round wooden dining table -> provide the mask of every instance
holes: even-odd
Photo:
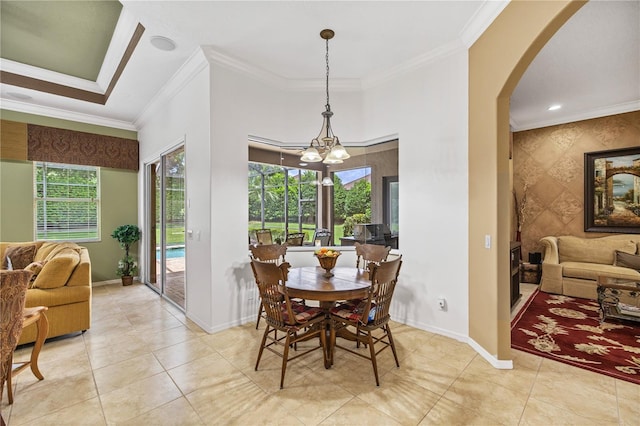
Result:
[[[368,294],[368,289],[371,285],[368,271],[353,267],[335,267],[331,272],[335,275],[328,278],[324,276],[325,270],[319,267],[305,267],[291,268],[288,272],[286,284],[288,296],[309,300],[315,300],[320,302],[320,306],[325,312],[327,319],[324,326],[329,336],[331,325],[329,319],[329,311],[336,301],[367,298]],[[329,368],[333,363],[332,356],[333,352],[332,343],[328,338],[324,356],[325,368]],[[339,337],[350,338],[346,334]]]

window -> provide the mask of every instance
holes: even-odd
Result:
[[[65,240],[84,241],[99,240],[100,236],[99,215],[99,201],[100,197],[99,182],[99,167],[60,164],[41,162],[35,162],[34,169],[35,239],[40,240]]]
[[[302,232],[306,234],[304,241],[311,241],[316,228],[317,216],[318,179],[315,171],[249,162],[249,236],[250,242],[255,242],[255,229],[270,229],[272,233],[272,239],[284,242],[287,233]]]

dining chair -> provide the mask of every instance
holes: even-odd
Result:
[[[32,275],[32,271],[18,270],[2,270],[0,273],[0,330],[3,330],[0,334],[0,402],[2,401],[2,396],[6,382],[10,405],[13,401],[13,396],[11,386],[11,379],[13,355],[23,329],[24,317],[23,313],[25,306],[27,288]]]
[[[287,276],[290,265],[286,261],[278,266],[274,263],[252,260],[251,265],[258,284],[261,299],[266,315],[265,319],[267,324],[260,347],[255,367],[257,372],[264,349],[270,350],[282,358],[280,387],[282,390],[288,361],[295,359],[318,349],[325,350],[326,340],[324,324],[325,318],[324,312],[319,307],[310,307],[303,304],[293,304],[288,295],[286,285]],[[320,345],[315,345],[289,358],[289,351],[292,346],[296,351],[298,342],[311,339],[320,336]],[[281,351],[274,349],[279,346],[283,349]],[[278,331],[285,334],[278,336]]]
[[[327,229],[325,229],[319,228],[321,229],[316,229],[312,243],[313,241],[314,245],[316,241],[319,241],[321,246],[327,246],[332,245],[331,237],[332,235],[331,231]]]
[[[270,262],[278,265],[284,262],[287,250],[287,245],[271,244],[265,245],[250,246],[250,257],[252,260],[256,260],[264,262]],[[263,307],[260,302],[258,309],[258,314],[256,324],[256,329],[260,328],[259,327],[260,320],[263,316]]]
[[[285,244],[291,246],[302,246],[304,241],[305,233],[299,232],[297,233],[288,233],[286,237]]]
[[[257,243],[260,245],[265,244],[269,244],[267,245],[273,244],[272,232],[268,229],[260,229],[255,231],[256,239]]]
[[[371,263],[377,264],[386,260],[390,252],[391,248],[390,246],[386,246],[370,244],[364,244],[357,242],[355,244],[355,249],[357,258],[355,267],[360,268],[360,262],[363,261],[363,269],[369,269]]]
[[[389,312],[390,305],[402,262],[401,257],[396,259],[378,264],[373,264],[371,272],[371,286],[368,292],[368,297],[358,303],[342,303],[330,309],[331,324],[330,343],[332,350],[337,347],[359,356],[370,360],[372,364],[377,387],[379,384],[376,356],[384,349],[391,347],[397,368],[400,366],[395,346],[389,324],[390,317]],[[361,343],[369,347],[369,356],[350,348],[336,344],[336,335],[340,330],[349,327],[354,329],[353,334],[358,349]],[[373,335],[372,331],[382,330],[382,334]],[[376,351],[375,344],[383,346]]]

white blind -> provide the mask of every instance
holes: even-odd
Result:
[[[99,228],[99,207],[100,192],[98,167],[36,162],[34,166],[35,214],[35,239],[40,240],[91,241],[100,239]]]

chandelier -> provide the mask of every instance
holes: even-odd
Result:
[[[304,151],[300,161],[307,162],[322,162],[326,164],[340,164],[346,159],[351,157],[340,143],[338,137],[334,135],[331,126],[330,119],[333,115],[329,101],[329,40],[333,38],[335,33],[330,29],[325,29],[320,32],[320,37],[326,41],[326,100],[325,111],[322,112],[323,122],[321,130],[318,136],[311,140],[309,147]]]

